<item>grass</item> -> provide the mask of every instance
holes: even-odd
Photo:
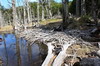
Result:
[[[47,20],[42,21],[41,20],[40,25],[46,25],[50,23],[61,22],[63,20],[61,19],[49,19]]]
[[[0,28],[0,32],[5,31],[9,31],[13,30],[13,27],[10,25],[6,26]]]
[[[38,24],[42,25],[46,25],[50,23],[62,22],[61,21],[63,20],[61,19],[50,19],[42,21]],[[13,29],[14,28],[10,25],[6,26],[0,28],[0,32],[8,31],[12,31]],[[27,25],[30,27],[33,25],[31,24]],[[34,21],[34,23],[35,23],[35,22]]]

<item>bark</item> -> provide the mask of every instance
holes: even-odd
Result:
[[[30,17],[30,10],[29,1],[27,0],[26,1],[27,13],[28,17],[27,15],[28,18],[27,19],[29,24],[31,20]]]
[[[96,5],[95,0],[92,0],[92,13],[93,15],[92,16],[97,27],[98,24],[96,11]]]
[[[52,19],[51,7],[51,0],[48,0],[48,6],[49,18]]]
[[[66,42],[65,43],[67,44],[64,44],[62,50],[58,55],[54,61],[53,64],[53,66],[61,66],[64,62],[63,63],[64,60],[67,56],[66,52],[69,46],[71,46],[74,42],[74,40]]]
[[[42,4],[42,20],[44,20],[44,6]]]
[[[39,0],[38,0],[37,5],[37,28],[39,25],[40,18],[40,14],[39,7],[40,9],[39,4]]]
[[[12,12],[13,16],[13,28],[14,30],[18,29],[18,23],[16,10],[16,0],[12,0],[12,4],[13,14]]]
[[[24,29],[26,30],[27,28],[27,24],[26,15],[26,11],[25,7],[26,9],[25,5],[23,6],[24,12],[24,21],[23,19],[24,23],[23,21],[24,25]]]
[[[79,0],[76,0],[76,16],[79,17]]]
[[[4,25],[4,21],[3,16],[1,10],[0,11],[0,27],[3,27]]]
[[[53,53],[54,46],[52,46],[52,43],[49,43],[47,45],[48,46],[48,54],[42,65],[42,66],[51,66],[53,62],[53,61],[51,61],[52,59],[55,55]],[[51,62],[50,61],[51,61]]]
[[[63,13],[63,16],[62,14],[63,18],[62,29],[62,30],[66,29],[68,25],[68,16],[69,18],[68,11],[68,1],[66,0],[62,0],[63,11],[62,9]]]
[[[85,4],[85,0],[81,0],[81,16],[86,15],[86,11]]]

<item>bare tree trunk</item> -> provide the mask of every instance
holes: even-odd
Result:
[[[95,0],[92,0],[92,13],[93,15],[92,16],[97,27],[98,24],[96,11],[96,5]]]
[[[52,19],[51,7],[51,0],[48,0],[48,8],[49,6],[48,10],[49,14],[49,18]]]
[[[79,0],[76,0],[76,16],[79,17]]]
[[[28,24],[31,20],[30,19],[30,13],[29,8],[30,10],[29,1],[27,0],[26,1],[27,13],[28,17],[27,15],[28,19]]]
[[[24,22],[24,28],[26,31],[27,27],[27,23],[26,12],[26,1],[24,1],[24,6],[23,7],[24,13],[24,17],[23,22],[24,20],[23,24]]]
[[[42,4],[42,20],[44,20],[44,6]]]
[[[39,0],[37,2],[37,28],[39,25],[40,17],[39,6]]]
[[[0,11],[0,27],[3,27],[4,25],[4,21],[3,16],[1,10]]]
[[[68,0],[62,0],[63,10],[62,9],[63,13],[63,16],[62,14],[63,18],[62,29],[62,30],[66,29],[68,25],[68,16],[69,18],[68,9]]]
[[[85,4],[85,0],[81,0],[81,16],[86,15],[86,11]]]
[[[14,30],[18,29],[18,23],[16,10],[16,0],[12,0],[12,4],[13,14],[12,12],[13,16],[13,28]]]
[[[48,20],[49,17],[49,12],[47,6],[48,5],[45,6],[46,10],[46,16]]]

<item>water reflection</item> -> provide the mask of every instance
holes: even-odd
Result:
[[[22,38],[18,39],[16,39],[14,34],[4,34],[4,39],[1,43],[0,41],[0,57],[3,61],[3,66],[41,66],[42,63],[45,57],[46,57],[47,48],[48,47],[44,48],[45,46],[42,44],[37,44],[29,45],[31,44]],[[3,40],[3,35],[0,35],[0,39],[1,37]]]

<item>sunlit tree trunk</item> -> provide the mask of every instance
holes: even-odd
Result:
[[[1,10],[0,11],[0,27],[3,27],[4,25],[4,20]]]
[[[51,0],[48,0],[48,6],[49,18],[52,19],[51,7]]]
[[[85,4],[85,0],[81,0],[81,16],[86,15],[86,11]]]
[[[31,19],[30,18],[30,11],[29,0],[26,0],[26,2],[27,14],[28,23],[30,23]]]
[[[42,4],[42,20],[44,20],[44,6]]]
[[[12,0],[12,4],[13,14],[12,12],[13,16],[13,29],[16,30],[18,29],[18,23],[16,10],[16,0]]]
[[[24,15],[23,19],[24,18],[23,20],[24,26],[25,31],[27,28],[27,23],[26,12],[26,1],[24,1],[24,5],[23,8],[24,14],[22,15]]]

